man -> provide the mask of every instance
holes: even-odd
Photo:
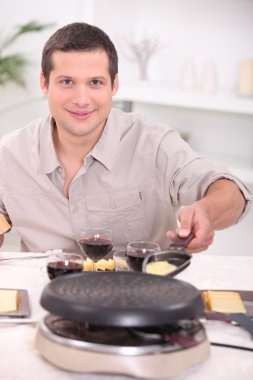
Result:
[[[46,120],[38,120],[3,137],[0,146],[0,211],[21,236],[23,250],[36,252],[56,248],[77,252],[81,228],[90,227],[106,227],[113,231],[114,248],[123,247],[131,240],[151,240],[159,243],[162,248],[168,246],[177,233],[182,237],[187,237],[191,231],[194,236],[188,247],[189,252],[205,251],[212,242],[215,230],[225,228],[237,222],[248,210],[251,199],[250,192],[239,179],[231,175],[224,167],[214,164],[196,153],[182,140],[177,132],[165,125],[150,123],[134,113],[125,113],[112,107],[112,98],[118,91],[118,61],[116,49],[108,36],[98,28],[84,23],[74,23],[57,30],[45,44],[42,56],[41,89],[48,99],[50,115]],[[180,223],[177,229],[177,217]]]

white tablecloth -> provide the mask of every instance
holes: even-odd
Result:
[[[0,262],[0,288],[23,288],[28,289],[31,303],[32,311],[30,320],[22,321],[31,323],[7,323],[0,319],[0,380],[20,380],[25,379],[38,380],[42,379],[51,380],[107,380],[111,379],[118,380],[128,379],[130,377],[105,375],[72,373],[58,369],[43,359],[34,347],[34,340],[36,329],[36,322],[42,318],[45,312],[39,305],[39,298],[46,280],[44,271],[45,259],[35,259],[27,261]],[[196,254],[193,258],[190,266],[175,278],[189,282],[201,289],[224,289],[253,290],[253,257],[245,256],[214,256],[206,254]],[[211,346],[211,356],[206,362],[188,369],[172,379],[174,380],[253,380],[253,352],[221,347]],[[240,327],[214,321],[207,321],[205,325],[209,340],[212,341],[238,345],[253,348],[253,342],[250,334]],[[0,253],[0,258],[12,255],[12,253]]]

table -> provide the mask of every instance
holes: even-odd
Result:
[[[29,290],[32,310],[31,318],[23,323],[5,323],[0,319],[0,380],[35,380],[49,379],[54,380],[107,380],[111,379],[118,380],[129,380],[129,377],[123,376],[71,373],[57,368],[44,360],[36,350],[34,346],[34,340],[37,322],[46,313],[39,305],[39,298],[45,283],[45,274],[43,270],[45,263],[45,259],[34,259],[23,261],[0,262],[0,287],[9,288],[25,288]],[[221,256],[202,253],[194,255],[190,266],[181,273],[176,276],[176,278],[189,282],[201,289],[208,289],[253,290],[253,257],[247,256]],[[172,378],[174,380],[228,380],[253,380],[253,352],[215,346],[211,346],[211,355],[209,360],[193,367]],[[248,332],[238,326],[234,326],[216,321],[207,321],[205,325],[209,340],[253,348],[253,342]],[[0,259],[15,254],[4,252],[0,254]],[[20,255],[22,253],[14,253]]]

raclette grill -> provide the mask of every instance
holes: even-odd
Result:
[[[41,298],[41,304],[49,313],[39,324],[36,336],[36,345],[42,356],[54,365],[67,370],[89,373],[123,374],[147,379],[158,378],[165,378],[176,374],[192,365],[199,363],[208,358],[209,354],[209,345],[205,331],[199,319],[203,314],[204,307],[200,291],[188,283],[168,277],[130,272],[85,272],[78,274],[59,277],[52,281],[44,288]]]

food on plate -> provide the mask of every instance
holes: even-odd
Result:
[[[4,234],[5,233],[11,229],[11,226],[7,221],[2,213],[0,213],[0,234]]]
[[[86,271],[92,271],[93,269],[93,261],[91,259],[87,258],[87,259],[83,261],[83,269]]]
[[[13,312],[18,310],[19,297],[18,296],[18,290],[12,289],[0,289],[0,313],[6,313]]]
[[[246,313],[246,310],[240,295],[238,292],[230,291],[221,291],[207,290],[209,291],[204,291],[202,292],[203,298],[209,310],[224,313]]]
[[[146,272],[150,274],[159,275],[167,275],[173,271],[177,268],[175,265],[171,264],[167,261],[155,261],[148,263],[146,266]]]
[[[103,271],[108,270],[113,271],[115,268],[114,260],[110,259],[108,260],[102,259],[95,263],[96,270],[100,270]],[[84,262],[83,266],[85,271],[92,271],[93,267],[93,263],[91,259],[87,258]]]
[[[113,271],[115,268],[114,260],[112,259],[107,260],[103,259],[99,260],[96,264],[96,268],[97,270],[101,270],[103,271],[108,270]]]

